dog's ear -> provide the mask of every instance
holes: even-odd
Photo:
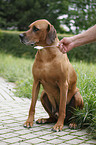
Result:
[[[53,25],[48,24],[47,30],[46,43],[49,45],[55,41],[56,35],[56,31]]]

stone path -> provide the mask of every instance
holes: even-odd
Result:
[[[0,76],[0,145],[35,145],[33,144],[42,145],[56,145],[54,144],[61,145],[92,145],[90,144],[94,145],[96,144],[96,140],[89,138],[86,132],[86,130],[71,130],[67,127],[69,126],[64,126],[63,131],[59,132],[52,132],[51,129],[54,124],[37,125],[34,121],[34,123],[33,128],[28,129],[23,127],[23,124],[27,118],[28,113],[31,101],[28,99],[15,97],[13,93],[15,85],[6,81],[2,78]],[[37,119],[43,117],[47,117],[47,115],[43,108],[42,107],[40,101],[38,101],[36,107],[35,119]]]

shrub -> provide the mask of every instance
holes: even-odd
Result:
[[[74,60],[78,61],[82,60],[83,61],[96,63],[96,55],[95,57],[96,51],[96,43],[91,43],[93,44],[89,44],[82,46],[81,46],[77,48],[72,49],[69,53],[68,51],[68,56],[70,60]]]
[[[31,57],[29,58],[34,58],[36,53],[36,50],[30,46],[26,46],[26,45],[20,43],[19,37],[19,33],[21,32],[16,32],[12,33],[14,32],[8,32],[6,31],[2,32],[1,30],[0,35],[0,40],[1,38],[0,45],[0,51],[6,53],[11,54],[15,56],[22,57],[22,56],[27,58]]]
[[[34,58],[37,51],[37,50],[30,46],[26,46],[26,45],[20,43],[19,37],[19,33],[21,32],[16,32],[12,31],[14,32],[6,31],[0,31],[0,51],[3,52],[11,54],[15,56],[22,57],[22,56],[28,58]],[[92,43],[92,44],[85,45],[77,48],[75,48],[69,52],[68,51],[68,56],[70,60],[74,60],[78,61],[82,60],[88,62],[94,62],[95,64],[96,60],[96,56],[95,58],[96,50],[96,43]],[[59,39],[62,39],[65,35],[65,37],[72,36],[72,35],[65,34],[63,35],[58,34]]]

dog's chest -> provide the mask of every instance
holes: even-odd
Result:
[[[43,64],[43,67],[42,64],[43,63],[39,64],[39,67],[35,66],[33,72],[34,78],[35,80],[35,78],[39,80],[42,85],[44,89],[48,94],[48,95],[52,97],[52,96],[56,98],[57,102],[59,102],[59,97],[58,99],[59,93],[58,78],[58,73],[57,73],[58,71],[55,66],[53,63],[53,65],[49,63],[47,63]]]
[[[36,64],[38,63],[34,64],[33,69],[33,74],[34,78],[37,78],[42,81],[49,82],[50,84],[50,80],[52,82],[56,82],[57,81],[60,74],[60,70],[58,65],[56,63],[52,62],[53,63],[48,62],[44,63],[40,63]]]

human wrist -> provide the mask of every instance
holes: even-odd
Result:
[[[73,48],[77,47],[78,37],[77,35],[70,37],[70,39],[71,43],[70,43],[72,48]]]
[[[73,36],[71,39],[73,47],[73,48],[83,45],[85,40],[82,34],[78,34],[78,35]]]

